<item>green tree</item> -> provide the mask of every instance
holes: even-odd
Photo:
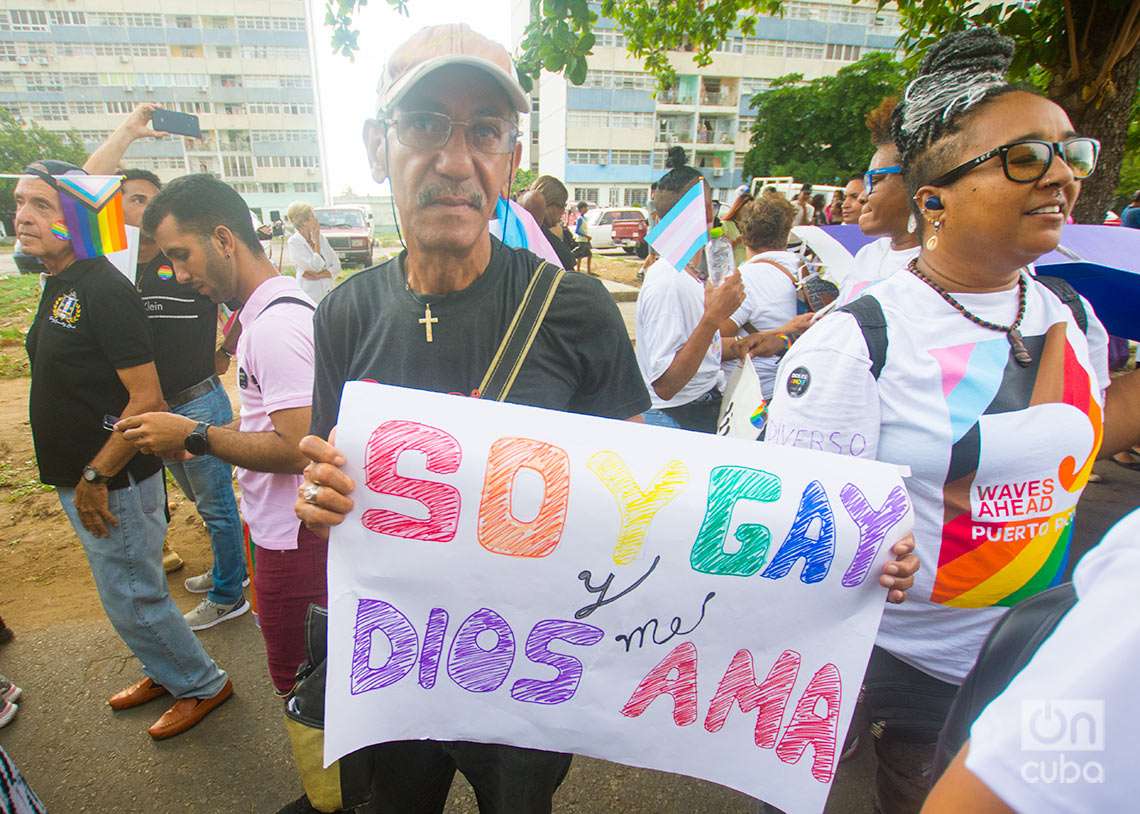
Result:
[[[529,188],[537,177],[537,173],[529,169],[521,168],[516,171],[511,188],[511,193],[514,194],[520,193]]]
[[[1080,220],[1098,221],[1111,201],[1120,174],[1131,107],[1140,76],[1140,2],[1133,0],[1008,0],[986,3],[979,0],[896,0],[902,15],[904,33],[900,45],[910,52],[912,65],[924,48],[947,33],[980,24],[992,25],[1016,40],[1018,54],[1011,74],[1016,81],[1033,81],[1067,111],[1077,131],[1099,138],[1103,146],[1099,171],[1087,182],[1075,216]],[[676,68],[668,52],[688,51],[697,66],[710,64],[717,46],[732,32],[754,35],[757,15],[781,15],[785,4],[780,0],[601,0],[600,13],[613,21],[625,38],[627,50],[667,87],[676,81]],[[530,0],[531,19],[522,39],[516,63],[522,81],[529,87],[542,70],[564,73],[573,84],[585,81],[587,58],[594,44],[592,29],[598,18],[587,0]],[[334,27],[333,45],[349,55],[356,46],[356,34],[351,30],[352,13],[367,0],[326,0],[326,21]],[[406,12],[406,0],[385,0],[393,8]],[[877,0],[881,9],[887,0]]]
[[[26,123],[16,119],[6,108],[0,107],[0,173],[20,173],[29,164],[37,160],[48,158],[66,161],[81,166],[87,157],[87,151],[73,132],[48,131],[34,122]],[[13,196],[16,182],[12,180],[0,181],[0,211],[10,212],[14,209]]]
[[[863,117],[885,97],[900,92],[904,79],[902,66],[887,53],[872,53],[839,70],[835,76],[819,78],[803,84],[801,75],[794,74],[777,79],[773,89],[757,94],[751,102],[757,116],[752,135],[752,147],[745,158],[744,171],[745,176],[770,175],[790,175],[805,181],[842,185],[851,174],[865,169],[874,150]]]

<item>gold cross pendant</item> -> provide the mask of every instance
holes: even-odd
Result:
[[[425,325],[425,338],[428,343],[433,342],[433,336],[432,325],[438,323],[439,319],[432,317],[430,304],[425,304],[425,313],[424,318],[418,320],[419,324]]]

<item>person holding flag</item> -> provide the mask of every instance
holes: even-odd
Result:
[[[66,162],[40,161],[29,166],[15,188],[16,230],[25,252],[42,260],[48,274],[37,312],[25,340],[32,371],[29,412],[40,481],[55,486],[64,511],[84,547],[104,609],[120,637],[142,664],[145,677],[108,699],[113,710],[129,709],[170,694],[176,701],[147,731],[154,739],[170,738],[191,728],[232,695],[232,683],[204,649],[171,598],[162,565],[162,547],[167,527],[162,461],[153,455],[139,454],[112,426],[121,418],[164,407],[146,312],[137,291],[104,255],[124,249],[126,242],[120,177],[93,176]]]
[[[648,270],[638,298],[636,316],[636,357],[653,406],[645,415],[646,423],[711,433],[715,432],[724,381],[721,371],[722,360],[740,358],[747,344],[733,339],[723,341],[718,328],[744,301],[744,289],[738,269],[716,287],[710,285],[703,251],[713,219],[712,199],[700,173],[687,164],[683,148],[673,147],[665,164],[671,170],[659,180],[652,204],[661,220],[645,238],[659,257]]]

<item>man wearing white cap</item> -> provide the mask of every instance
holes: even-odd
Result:
[[[565,273],[524,250],[511,250],[489,234],[488,224],[499,196],[508,190],[520,158],[518,114],[530,109],[505,50],[461,24],[422,29],[393,53],[381,78],[378,116],[365,124],[364,138],[375,181],[390,181],[407,249],[395,259],[352,277],[325,298],[313,323],[316,354],[312,433],[300,446],[310,459],[296,512],[310,528],[323,532],[342,521],[352,505],[353,483],[339,467],[344,457],[324,439],[332,437],[344,382],[365,379],[424,390],[464,394],[618,419],[640,415],[650,404],[619,310],[597,279]],[[442,811],[457,767],[474,786],[481,812],[520,814],[550,812],[552,796],[569,768],[570,755],[499,745],[468,742],[403,741],[377,747],[375,787],[380,811],[416,814]],[[512,383],[498,385],[494,376],[484,377],[515,314],[536,327],[530,347],[514,355],[521,365]],[[519,305],[544,302],[549,308],[533,311]]]

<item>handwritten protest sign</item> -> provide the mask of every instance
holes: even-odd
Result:
[[[772,802],[789,812],[822,810],[886,597],[876,580],[891,544],[911,528],[911,510],[897,467],[808,451],[353,381],[344,390],[337,440],[357,485],[354,510],[333,533],[329,549],[329,657],[324,758],[329,761],[374,742],[428,738],[504,743],[588,755],[710,779]]]

